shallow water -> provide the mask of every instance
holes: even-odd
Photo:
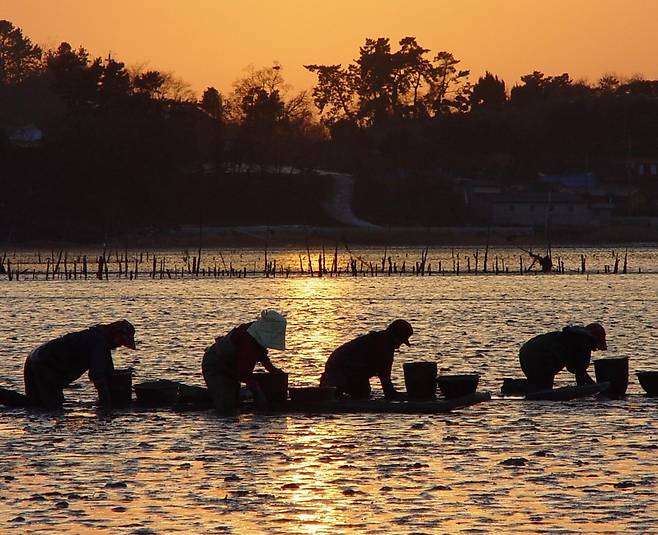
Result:
[[[482,372],[480,389],[496,392],[505,376],[519,376],[516,353],[520,344],[531,335],[575,322],[602,321],[608,330],[609,349],[604,356],[630,356],[631,375],[627,399],[614,401],[586,400],[558,403],[498,399],[446,415],[243,416],[223,419],[211,413],[125,412],[108,418],[95,414],[93,389],[83,377],[80,389],[67,390],[67,411],[53,415],[28,414],[21,410],[0,409],[0,525],[3,532],[207,533],[211,532],[326,533],[346,532],[487,533],[491,532],[606,533],[655,531],[658,514],[657,399],[645,398],[633,372],[657,368],[658,278],[653,274],[627,275],[405,277],[175,280],[39,281],[0,282],[0,301],[3,378],[0,385],[22,390],[21,364],[29,348],[65,332],[126,316],[137,326],[139,352],[120,349],[115,354],[116,367],[135,366],[138,381],[161,377],[202,385],[200,363],[204,348],[237,323],[254,319],[261,308],[274,307],[288,314],[288,351],[271,353],[273,362],[289,371],[291,385],[315,385],[327,356],[339,343],[403,316],[416,328],[410,348],[403,347],[394,364],[394,382],[402,387],[402,362],[435,359],[443,372]],[[558,382],[568,385],[573,378],[565,373]]]
[[[524,270],[540,271],[540,267],[524,250],[531,246],[506,246],[432,247],[424,251],[422,247],[363,247],[340,244],[333,247],[305,249],[285,248],[241,249],[168,249],[162,250],[109,248],[94,250],[23,250],[4,253],[15,271],[20,270],[23,278],[42,279],[56,271],[56,278],[77,278],[82,276],[83,260],[87,263],[89,278],[95,277],[99,254],[104,256],[110,276],[137,272],[140,278],[148,277],[155,269],[156,278],[168,278],[187,277],[201,255],[200,271],[204,271],[206,276],[231,270],[246,271],[247,276],[262,275],[266,264],[279,275],[313,272],[317,274],[320,265],[330,272],[335,261],[337,270],[344,274],[351,271],[350,261],[354,259],[358,273],[388,272],[389,266],[394,273],[410,274],[426,253],[425,271],[448,274],[489,273],[518,273],[522,264]],[[585,273],[592,274],[612,272],[616,269],[621,273],[625,264],[627,273],[658,273],[658,256],[653,245],[634,244],[599,247],[556,247],[552,249],[554,270],[569,273],[579,273],[585,260]],[[546,254],[544,249],[534,247],[535,253]]]

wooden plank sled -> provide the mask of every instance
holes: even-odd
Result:
[[[565,401],[579,398],[601,393],[609,388],[610,383],[606,382],[584,385],[576,385],[559,388],[551,389],[542,388],[529,382],[527,379],[505,378],[501,389],[501,396],[519,396],[529,400],[544,400]]]
[[[566,401],[598,394],[606,391],[611,386],[609,382],[600,383],[576,386],[570,386],[554,389],[540,390],[526,394],[525,399],[530,400]]]
[[[476,392],[476,393],[453,399],[442,399],[431,401],[395,401],[373,400],[336,400],[314,403],[294,403],[289,401],[276,405],[272,405],[266,410],[259,410],[254,405],[245,404],[240,407],[240,413],[304,413],[327,414],[350,414],[373,413],[402,414],[432,414],[443,413],[481,403],[491,399],[491,394],[487,392]]]
[[[243,403],[238,409],[240,413],[289,414],[298,413],[333,414],[384,413],[393,414],[431,414],[446,413],[490,400],[492,395],[487,392],[477,392],[466,396],[450,399],[441,399],[429,401],[396,401],[374,400],[334,400],[315,403],[305,403],[288,401],[278,404],[272,404],[266,409],[260,409],[253,403]],[[151,405],[134,402],[127,406],[115,407],[118,412],[135,410],[149,412],[161,410],[172,410],[182,412],[188,412],[213,409],[210,403],[203,401],[197,401],[192,403]],[[28,407],[29,403],[24,395],[8,389],[0,388],[0,404],[15,407]]]
[[[11,407],[26,407],[30,406],[28,399],[24,394],[8,389],[0,387],[0,405],[5,405]]]

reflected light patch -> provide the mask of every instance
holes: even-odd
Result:
[[[339,455],[331,463],[325,458],[332,450],[332,444],[345,428],[332,419],[323,419],[314,422],[304,435],[294,431],[281,435],[282,446],[292,459],[289,467],[292,473],[288,475],[289,483],[299,486],[290,490],[290,500],[304,510],[295,515],[296,528],[304,533],[318,533],[325,532],[333,526],[349,523],[352,519],[334,505],[342,497],[335,480],[344,476],[340,468],[344,461]],[[294,422],[288,418],[288,422],[294,426]]]
[[[334,349],[344,342],[334,326],[339,320],[336,308],[336,301],[344,297],[345,285],[338,281],[322,278],[300,278],[288,279],[286,286],[287,296],[290,300],[286,312],[289,321],[287,336],[290,356],[294,358],[298,357],[307,361],[316,362],[315,367],[323,363]]]

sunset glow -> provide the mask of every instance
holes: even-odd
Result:
[[[3,345],[0,390],[0,523],[5,533],[368,533],[652,533],[657,531],[658,251],[658,0],[0,0],[0,339]]]
[[[177,0],[116,0],[112,2],[67,0],[55,3],[38,0],[0,0],[0,17],[11,21],[39,44],[55,48],[62,40],[88,48],[92,54],[105,57],[110,52],[124,63],[171,71],[191,84],[197,94],[210,85],[226,92],[248,65],[267,66],[278,60],[283,66],[286,80],[297,89],[307,89],[315,83],[314,76],[303,69],[305,63],[333,64],[353,61],[366,37],[389,37],[393,43],[406,36],[415,36],[420,44],[433,52],[450,50],[472,74],[472,82],[487,70],[505,79],[509,88],[524,74],[537,70],[553,75],[569,72],[573,79],[585,78],[595,82],[602,73],[614,72],[623,77],[641,74],[650,79],[658,76],[655,59],[658,24],[658,4],[650,0],[635,0],[629,3],[612,0],[560,0],[544,3],[515,0],[466,0],[459,2],[424,0],[411,4],[399,1],[361,0],[357,3],[340,0],[328,3],[312,0],[257,1],[194,0],[184,3]]]

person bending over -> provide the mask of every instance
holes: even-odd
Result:
[[[62,407],[64,400],[63,389],[87,372],[98,393],[100,405],[108,410],[112,405],[110,386],[114,369],[111,351],[121,346],[135,349],[134,326],[125,319],[108,324],[100,324],[81,331],[70,333],[45,343],[30,352],[24,364],[24,383],[29,405],[46,409],[57,409]]]
[[[272,364],[268,355],[268,349],[285,350],[286,318],[274,310],[264,310],[256,321],[242,324],[232,330],[227,334],[216,338],[215,343],[206,349],[202,363],[202,372],[215,408],[222,413],[228,413],[237,408],[239,401],[240,382],[244,382],[251,391],[257,404],[264,407],[266,400],[258,383],[253,376],[253,371],[256,364],[260,362],[269,373],[285,373]]]
[[[406,320],[396,319],[386,329],[379,331],[374,331],[356,338],[342,345],[333,351],[326,363],[324,372],[320,380],[320,385],[335,387],[338,395],[347,395],[353,398],[367,398],[371,395],[370,378],[379,377],[386,399],[395,399],[400,397],[391,380],[391,371],[394,358],[394,353],[403,343],[409,346],[409,338],[413,333],[412,327]]]
[[[551,332],[535,336],[523,344],[519,352],[520,365],[529,382],[543,388],[552,388],[555,376],[564,368],[574,374],[578,385],[595,383],[586,371],[590,363],[592,351],[607,349],[605,328],[599,323],[592,323],[584,327],[578,326],[568,326],[559,331]]]

